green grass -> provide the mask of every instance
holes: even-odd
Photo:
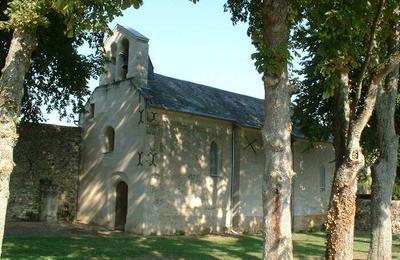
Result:
[[[122,259],[139,257],[141,259],[153,259],[157,257],[172,259],[261,259],[262,238],[258,236],[243,236],[231,237],[215,236],[193,237],[144,237],[125,235],[101,236],[81,236],[59,236],[13,237],[6,238],[3,249],[3,258],[8,259],[65,259],[69,258],[76,259]],[[294,252],[296,257],[301,259],[321,257],[324,253],[324,241],[325,235],[321,233],[313,233],[309,234],[294,234]],[[354,253],[355,259],[366,259],[369,247],[369,241],[368,234],[358,234],[355,240]],[[400,240],[394,237],[393,249],[395,258],[400,259]]]

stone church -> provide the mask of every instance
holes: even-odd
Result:
[[[82,128],[81,159],[79,182],[77,220],[84,223],[92,223],[115,229],[142,234],[215,233],[231,230],[249,232],[260,232],[262,214],[261,193],[262,173],[264,166],[264,155],[260,130],[263,122],[263,100],[161,75],[155,73],[149,54],[149,39],[133,29],[118,25],[104,44],[108,62],[105,72],[101,77],[99,86],[93,92],[87,104],[86,113],[80,115],[80,124]],[[334,151],[331,143],[318,142],[312,145],[299,133],[294,131],[292,135],[293,165],[296,175],[293,180],[292,203],[293,229],[299,230],[322,227],[329,197],[334,165]]]

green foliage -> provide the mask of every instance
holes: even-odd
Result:
[[[313,67],[303,74],[307,73],[312,82],[311,77],[319,77],[318,79],[323,81],[321,85],[324,88],[322,97],[325,99],[333,96],[335,86],[338,84],[337,73],[342,72],[346,73],[355,72],[359,67],[366,53],[366,47],[377,5],[375,0],[373,5],[368,1],[364,0],[360,1],[310,1],[304,1],[302,8],[304,9],[304,19],[300,25],[295,28],[293,40],[295,41],[295,46],[302,49],[309,54],[303,62],[303,64],[306,68],[310,66]]]
[[[108,23],[117,16],[122,15],[122,10],[132,6],[137,8],[142,4],[142,0],[131,0],[117,1],[113,0],[99,1],[57,0],[10,0],[0,2],[0,62],[1,69],[4,65],[12,35],[13,29],[35,31],[38,39],[38,46],[32,55],[32,69],[25,78],[25,93],[22,106],[23,119],[33,121],[43,121],[43,116],[40,109],[45,104],[47,111],[58,110],[60,117],[73,116],[68,114],[67,107],[72,105],[74,114],[82,110],[84,99],[89,93],[86,82],[92,77],[96,77],[101,70],[102,60],[101,46],[104,33],[108,32]],[[77,49],[86,44],[96,50],[94,54],[85,56],[78,53]]]
[[[392,197],[393,200],[400,200],[400,169],[399,162],[400,160],[398,160],[398,164],[396,176],[393,188]],[[400,158],[400,148],[399,146],[398,153],[398,158]],[[396,120],[396,125],[398,126],[400,123],[400,121]],[[400,106],[398,104],[397,108]],[[396,110],[396,111],[397,112],[399,110]],[[398,102],[396,103],[399,104]]]
[[[91,77],[96,77],[100,69],[102,61],[102,56],[100,52],[103,37],[103,33],[78,32],[71,39],[65,34],[66,26],[61,15],[53,12],[47,16],[49,22],[47,27],[39,27],[37,30],[38,46],[32,55],[32,62],[31,69],[25,77],[24,92],[24,96],[22,102],[22,120],[38,122],[44,120],[41,109],[43,105],[47,111],[55,110],[59,112],[60,117],[68,117],[72,119],[74,115],[68,115],[67,107],[71,106],[74,113],[79,112],[82,107],[85,99],[89,93],[87,82]],[[8,52],[8,48],[11,41],[12,33],[8,31],[0,31],[0,67],[3,67]],[[85,42],[97,50],[94,54],[87,56],[78,54],[77,49],[85,44]],[[4,3],[0,5],[0,11],[5,10],[6,4]],[[5,19],[3,12],[3,18],[0,13],[0,19]]]
[[[399,1],[385,1],[382,14],[378,13],[381,1],[342,1],[336,0],[328,1],[304,1],[302,8],[305,19],[295,27],[294,36],[294,44],[297,48],[301,48],[307,54],[302,63],[304,70],[297,71],[304,79],[300,84],[299,92],[295,99],[294,119],[301,131],[311,138],[327,138],[333,135],[333,131],[335,104],[334,96],[335,90],[341,87],[349,88],[349,94],[350,106],[354,106],[353,117],[357,117],[362,109],[366,95],[366,90],[362,88],[360,101],[355,107],[357,87],[358,83],[368,85],[371,79],[372,73],[376,66],[376,57],[384,61],[390,54],[390,49],[388,45],[388,40],[393,39],[394,35],[393,25],[399,21],[398,12],[394,11]],[[366,165],[369,166],[379,157],[376,121],[373,114],[362,134],[362,143],[363,151],[366,156]],[[376,17],[378,22],[375,33],[375,44],[369,53],[369,46]],[[349,77],[349,81],[346,86],[340,85],[338,73],[346,73]],[[396,121],[400,122],[399,116],[396,112]],[[366,66],[366,73],[361,69]],[[361,175],[361,182],[365,176]]]
[[[14,0],[9,2],[9,6],[4,12],[4,14],[8,15],[8,20],[4,21],[0,21],[0,30],[9,29],[31,30],[35,30],[39,26],[45,25],[47,23],[47,19],[45,15],[47,11],[47,8],[44,1],[40,0]]]
[[[400,176],[398,172],[397,174],[393,188],[392,196],[392,200],[400,200]]]
[[[297,73],[304,73],[304,80],[296,82],[298,86],[298,92],[295,96],[294,102],[295,104],[292,117],[296,127],[308,137],[312,141],[328,140],[333,132],[332,126],[333,120],[333,98],[324,98],[324,90],[325,78],[315,70],[312,62],[302,70]]]
[[[321,133],[326,136],[332,134],[327,130],[333,123],[333,98],[335,90],[339,86],[338,72],[344,72],[349,74],[350,96],[350,102],[355,95],[355,86],[359,79],[368,82],[370,74],[360,75],[360,69],[368,54],[368,46],[374,19],[380,1],[338,1],[327,1],[304,1],[302,7],[304,20],[296,26],[293,34],[294,46],[303,50],[307,55],[302,62],[304,69],[297,71],[304,79],[300,84],[299,93],[295,100],[296,106],[294,114],[296,122],[300,122],[303,131],[310,136]],[[391,32],[390,23],[379,23],[377,31],[377,39],[381,39]],[[372,54],[385,56],[387,52],[377,53],[378,49],[386,50],[384,41],[379,41]],[[393,6],[388,2],[385,9],[386,14],[393,13]],[[371,61],[367,68],[372,69],[376,64]],[[308,126],[311,122],[315,126]]]
[[[176,230],[175,233],[176,236],[184,236],[185,235],[185,231],[183,230]]]
[[[287,43],[276,46],[268,45],[267,41],[264,39],[264,35],[263,5],[263,1],[249,0],[228,0],[224,7],[225,11],[229,11],[232,15],[231,19],[233,23],[244,22],[250,24],[247,33],[251,38],[252,42],[256,49],[256,53],[251,56],[255,63],[256,68],[259,73],[266,75],[268,74],[273,75],[279,73],[287,64],[290,59],[289,47]],[[291,11],[286,18],[289,26],[295,23],[298,19],[298,15],[296,1],[290,1],[292,5]]]
[[[287,45],[279,46],[276,48],[268,48],[263,40],[254,37],[253,43],[256,47],[258,51],[256,53],[252,54],[251,58],[255,61],[255,65],[257,70],[260,74],[266,73],[267,74],[278,74],[286,64],[289,59],[289,51]]]
[[[23,220],[31,222],[34,221],[39,221],[40,217],[38,213],[36,212],[31,211],[27,211],[25,214],[25,217],[27,217]]]
[[[123,10],[131,7],[138,8],[143,4],[142,0],[125,0],[121,1],[115,0],[96,1],[86,0],[83,1],[79,0],[11,0],[6,11],[8,19],[0,23],[0,28],[5,29],[35,30],[39,27],[45,25],[49,22],[47,15],[52,12],[62,15],[65,19],[65,23],[67,27],[67,35],[72,36],[72,30],[82,31],[86,30],[103,31],[107,30],[107,24],[116,17],[121,15]]]

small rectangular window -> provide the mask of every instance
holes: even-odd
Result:
[[[326,173],[325,166],[321,166],[320,169],[320,192],[325,192],[326,188]]]
[[[114,151],[115,139],[115,131],[113,127],[109,126],[105,128],[104,134],[105,140],[105,153],[110,153]]]
[[[218,175],[218,145],[214,142],[211,143],[210,152],[210,176],[217,177]]]
[[[89,109],[89,118],[93,118],[94,117],[95,109],[95,104],[93,103],[91,103]]]

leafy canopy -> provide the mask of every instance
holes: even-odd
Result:
[[[71,105],[73,109],[72,113],[77,113],[82,108],[85,98],[89,93],[87,82],[91,77],[96,77],[101,69],[103,60],[101,49],[104,33],[108,31],[108,24],[113,18],[122,14],[122,10],[131,6],[138,7],[142,4],[142,0],[120,1],[95,1],[59,0],[55,1],[45,0],[34,1],[30,0],[12,0],[0,2],[0,68],[4,66],[12,36],[12,30],[35,31],[38,41],[38,45],[32,56],[31,70],[25,78],[24,95],[22,102],[22,115],[24,120],[40,121],[44,119],[40,108],[45,105],[47,111],[58,110],[61,117],[70,116],[67,109]],[[78,48],[87,44],[96,52],[86,56],[78,53]]]
[[[247,33],[256,49],[256,51],[252,56],[253,61],[254,59],[257,71],[261,74],[274,74],[280,71],[290,60],[289,45],[289,41],[282,45],[276,46],[269,46],[264,38],[264,28],[269,25],[264,25],[265,19],[263,19],[263,1],[249,0],[227,0],[227,3],[224,5],[225,11],[229,11],[232,15],[231,19],[234,24],[241,22],[247,22],[249,26]],[[287,19],[288,26],[290,27],[296,23],[300,16],[298,0],[287,1],[291,7]]]
[[[142,0],[106,0],[102,1],[94,0],[11,0],[6,11],[9,19],[0,23],[0,29],[19,29],[23,31],[28,30],[34,30],[40,26],[44,26],[49,23],[48,13],[54,12],[64,17],[68,32],[70,36],[72,30],[76,30],[81,31],[86,30],[105,31],[109,22],[116,17],[121,15],[123,10],[132,6],[138,9],[142,4]]]
[[[351,1],[320,1],[316,2],[310,0],[303,3],[304,15],[305,19],[295,27],[294,36],[295,46],[302,49],[306,54],[302,62],[303,68],[296,72],[304,78],[299,84],[299,91],[294,101],[295,105],[293,114],[294,120],[303,132],[312,140],[328,139],[333,133],[335,102],[334,95],[336,87],[341,86],[338,78],[338,73],[346,73],[349,78],[347,86],[342,86],[349,89],[349,99],[352,116],[357,117],[361,110],[367,95],[367,89],[376,68],[378,60],[383,61],[389,58],[393,49],[398,49],[399,45],[390,46],[395,36],[394,25],[399,22],[399,15],[396,11],[400,1],[392,0],[383,2],[363,0]],[[372,164],[379,154],[377,139],[376,121],[373,115],[363,133],[362,140],[363,151],[366,155],[367,166]],[[400,124],[399,116],[396,112],[397,129]],[[384,11],[378,18],[379,7]],[[400,102],[397,102],[397,109],[399,109]]]

